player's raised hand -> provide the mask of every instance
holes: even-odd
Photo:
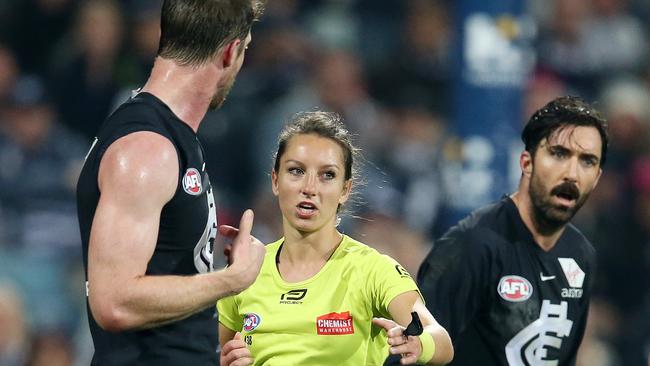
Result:
[[[381,318],[373,318],[372,323],[384,329],[387,335],[387,341],[390,346],[390,354],[401,354],[401,358],[400,363],[404,365],[415,364],[422,351],[422,345],[420,339],[416,336],[408,336],[404,335],[405,326],[404,328],[392,320]]]
[[[254,281],[259,273],[266,251],[265,246],[256,238],[250,234],[253,225],[254,215],[252,210],[248,209],[244,213],[241,218],[239,228],[226,225],[219,226],[219,233],[233,242],[227,245],[225,251],[229,266],[226,270],[233,274],[233,290],[238,293],[250,286]]]
[[[220,359],[220,366],[245,366],[250,365],[254,362],[250,351],[243,340],[240,332],[236,332],[232,340],[228,341],[221,350]]]

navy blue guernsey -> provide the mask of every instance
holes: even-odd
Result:
[[[212,270],[212,249],[216,231],[216,210],[209,178],[206,172],[202,147],[194,131],[186,124],[177,118],[164,103],[151,94],[142,92],[120,106],[102,125],[87,157],[77,185],[78,214],[82,240],[84,265],[87,276],[89,238],[93,219],[100,195],[98,184],[98,172],[101,159],[108,147],[119,138],[138,131],[150,131],[166,137],[174,146],[178,155],[179,173],[177,189],[173,197],[162,209],[157,240],[153,255],[147,266],[147,275],[192,275]],[[216,350],[218,344],[215,306],[209,308],[179,321],[151,329],[115,333],[105,331],[99,327],[88,308],[90,328],[95,349],[92,365],[218,365],[218,357]],[[120,255],[130,256],[128,252]]]
[[[438,240],[420,268],[418,275],[418,284],[429,309],[437,320],[450,334],[455,350],[453,365],[499,365],[522,366],[553,365],[574,365],[577,351],[582,339],[586,323],[591,288],[595,273],[595,252],[593,247],[575,227],[569,223],[554,247],[547,252],[537,245],[521,218],[513,201],[506,196],[501,201],[478,210],[452,228]]]

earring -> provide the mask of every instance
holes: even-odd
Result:
[[[335,227],[338,227],[340,225],[341,221],[341,217],[339,216],[336,217]]]

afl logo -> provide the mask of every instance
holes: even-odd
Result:
[[[202,189],[201,176],[197,169],[193,168],[189,168],[186,172],[182,180],[183,188],[186,193],[193,195],[198,195],[202,193]]]
[[[260,316],[254,313],[246,313],[244,317],[243,331],[250,332],[257,328],[261,322],[261,320]]]
[[[528,280],[522,277],[514,275],[510,275],[502,277],[498,285],[498,294],[505,300],[513,302],[520,302],[528,300],[531,296],[533,292],[533,288]]]

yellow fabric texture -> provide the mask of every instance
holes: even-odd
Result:
[[[418,291],[417,286],[409,274],[395,260],[345,235],[343,240],[322,269],[310,279],[295,283],[288,283],[281,278],[274,259],[284,239],[267,245],[267,253],[260,273],[253,285],[239,294],[218,301],[219,322],[227,328],[241,332],[255,360],[254,365],[351,365],[382,365],[388,354],[385,332],[371,323],[373,317],[389,318],[388,305],[397,295],[410,291]]]

